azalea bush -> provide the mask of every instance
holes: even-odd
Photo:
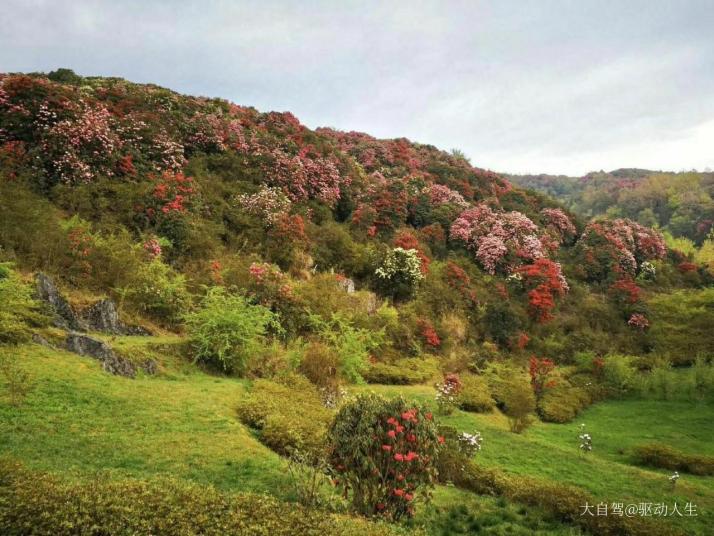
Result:
[[[258,352],[265,341],[269,327],[278,328],[276,317],[271,311],[260,305],[251,304],[245,296],[229,293],[222,287],[213,287],[207,292],[198,309],[185,315],[184,320],[193,350],[195,360],[213,365],[226,372],[245,373],[250,359]]]
[[[431,415],[425,407],[415,403],[409,403],[400,397],[389,400],[375,394],[362,394],[339,410],[328,433],[331,452],[331,463],[337,474],[338,484],[349,498],[355,511],[366,516],[380,516],[394,520],[413,515],[416,502],[428,500],[437,475],[435,462],[440,449],[441,438]]]

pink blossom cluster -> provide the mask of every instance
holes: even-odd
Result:
[[[563,210],[556,208],[543,208],[540,213],[545,221],[548,230],[552,231],[561,242],[565,239],[575,236],[576,232],[576,229],[573,223]]]
[[[586,258],[595,258],[591,251],[594,247],[602,249],[603,241],[610,246],[610,250],[616,261],[615,270],[629,274],[634,276],[640,263],[648,260],[661,259],[666,256],[666,247],[663,236],[659,232],[628,219],[617,219],[613,220],[601,220],[589,223],[586,227],[580,239],[579,244],[586,252]]]
[[[106,156],[111,155],[122,146],[122,141],[114,130],[114,120],[108,110],[100,105],[91,106],[82,99],[77,106],[72,103],[70,110],[76,117],[59,120],[56,112],[50,110],[46,104],[41,105],[35,122],[41,128],[43,137],[41,145],[47,155],[51,155],[53,168],[64,182],[90,182],[100,174],[111,176],[115,173]]]
[[[159,257],[162,253],[162,248],[159,240],[155,238],[152,238],[144,242],[143,246],[144,250],[148,253],[151,258]]]
[[[454,204],[466,208],[468,204],[460,193],[443,184],[432,183],[422,189],[422,193],[428,196],[430,203],[433,205]]]
[[[272,225],[282,216],[289,213],[291,205],[290,201],[280,189],[272,187],[267,187],[263,186],[259,191],[253,194],[245,194],[239,195],[236,199],[239,206],[249,214],[260,217],[268,227]]]
[[[485,204],[481,203],[461,213],[451,226],[450,233],[452,239],[462,242],[475,253],[476,258],[487,272],[493,274],[500,268],[512,268],[525,261],[532,261],[544,256],[543,246],[537,235],[538,228],[529,218],[519,212],[496,212]]]
[[[650,323],[646,316],[640,313],[635,313],[630,316],[628,321],[628,325],[636,329],[643,331],[647,329],[650,325]]]
[[[232,149],[242,152],[248,149],[243,128],[239,119],[224,117],[215,113],[206,113],[200,112],[191,117],[191,124],[194,130],[186,142],[186,146],[193,149],[204,151],[217,151],[221,152]]]

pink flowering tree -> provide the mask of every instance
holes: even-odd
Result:
[[[544,256],[543,244],[537,234],[538,228],[532,221],[520,212],[496,212],[483,203],[462,212],[452,224],[450,231],[451,239],[464,245],[475,254],[476,259],[488,273],[493,274],[499,271],[509,272],[524,262],[533,261]]]

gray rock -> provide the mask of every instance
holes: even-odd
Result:
[[[353,280],[349,278],[344,278],[339,281],[339,284],[342,289],[349,294],[354,293],[355,291],[355,284]]]
[[[35,332],[32,336],[32,341],[38,344],[52,349],[53,345],[43,337],[36,333]]]
[[[113,300],[109,299],[103,299],[90,307],[84,311],[82,316],[90,330],[98,331],[115,334],[120,334],[124,332],[124,327],[120,321],[117,309]]]
[[[116,354],[113,350],[110,345],[105,342],[80,333],[72,332],[68,334],[66,341],[67,349],[80,355],[92,357],[102,362],[103,369],[112,374],[133,378],[136,376],[136,366],[130,361]]]
[[[54,324],[59,327],[76,331],[84,331],[84,327],[81,322],[75,311],[59,291],[51,278],[43,273],[38,273],[36,277],[36,290],[38,298],[49,304],[55,315]]]

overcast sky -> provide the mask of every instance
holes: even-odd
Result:
[[[185,93],[221,97],[262,110],[292,111],[308,127],[326,126],[367,132],[378,137],[404,137],[446,149],[459,148],[478,166],[513,173],[541,172],[580,175],[592,170],[634,167],[675,170],[714,167],[714,0],[574,1],[337,1],[204,1],[0,0],[0,72],[47,71],[66,66],[83,75],[119,76],[137,82],[153,82]]]

